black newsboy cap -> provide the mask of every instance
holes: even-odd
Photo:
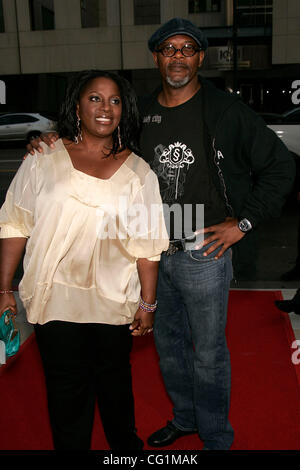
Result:
[[[187,35],[193,38],[202,50],[206,50],[208,46],[208,42],[203,32],[196,26],[188,20],[181,18],[173,18],[166,23],[161,26],[158,30],[153,33],[148,42],[148,46],[151,52],[155,51],[156,47],[169,37],[180,34],[183,35]]]

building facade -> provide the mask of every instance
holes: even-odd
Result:
[[[147,45],[148,38],[159,25],[176,16],[188,18],[205,31],[209,41],[209,47],[201,73],[215,82],[218,87],[241,93],[243,99],[256,110],[281,112],[288,108],[292,81],[300,79],[300,1],[294,0],[70,0],[0,0],[0,78],[6,87],[6,104],[1,105],[0,111],[39,111],[56,112],[63,95],[69,75],[75,71],[94,68],[116,71],[125,75],[133,84],[138,94],[151,91],[159,82],[159,77]]]

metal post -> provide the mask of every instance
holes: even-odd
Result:
[[[119,18],[120,36],[120,49],[121,69],[122,71],[124,67],[123,56],[123,35],[122,18],[121,1],[122,0],[119,0]]]
[[[19,69],[21,75],[22,73],[22,63],[21,58],[20,41],[19,28],[18,19],[18,15],[17,0],[14,0],[15,8],[16,25],[17,35],[18,52],[19,62]]]

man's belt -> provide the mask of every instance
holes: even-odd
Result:
[[[175,254],[178,251],[183,251],[184,249],[184,247],[183,240],[172,240],[174,241],[170,241],[168,249],[165,252],[167,256]]]

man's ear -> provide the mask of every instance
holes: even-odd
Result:
[[[158,66],[158,56],[157,52],[152,52],[153,58],[156,65]]]
[[[199,64],[198,64],[200,68],[202,65],[205,57],[205,53],[202,49],[199,53]]]

